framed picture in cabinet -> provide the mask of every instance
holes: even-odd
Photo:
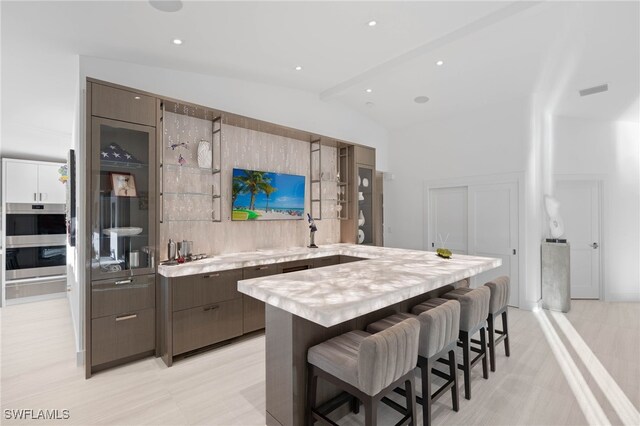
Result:
[[[120,172],[116,173],[111,171],[110,178],[113,192],[115,196],[128,197],[137,197],[137,193],[134,176],[128,173],[124,173]]]

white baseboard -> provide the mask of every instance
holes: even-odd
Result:
[[[640,292],[623,292],[621,293],[608,293],[606,296],[605,301],[610,302],[640,302]]]
[[[6,306],[28,303],[43,301],[55,299],[66,298],[66,292],[58,292],[56,293],[51,293],[42,295],[21,297],[13,299],[5,299]]]
[[[519,308],[523,310],[532,311],[542,309],[542,300],[540,299],[536,301],[524,301],[524,302]]]
[[[85,355],[85,351],[83,350],[81,350],[76,352],[76,358],[77,366],[80,367],[84,366]]]

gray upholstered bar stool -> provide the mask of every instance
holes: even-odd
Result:
[[[471,290],[467,288],[459,288],[446,293],[440,298],[430,299],[414,307],[412,313],[419,314],[436,306],[441,305],[452,299],[460,302],[460,326],[458,346],[462,347],[463,363],[459,367],[463,372],[465,384],[465,399],[471,399],[471,388],[470,384],[471,370],[478,362],[482,362],[483,377],[488,380],[487,347],[485,329],[489,306],[490,292],[488,288],[484,287]],[[476,333],[480,334],[479,347],[472,346],[471,337]],[[477,353],[475,358],[471,359],[471,352]]]
[[[505,354],[508,358],[510,354],[508,327],[508,304],[510,296],[510,278],[506,276],[501,276],[486,283],[485,286],[489,288],[491,292],[488,317],[487,319],[488,325],[490,364],[492,373],[495,370],[495,347],[504,340]],[[501,315],[502,323],[502,330],[495,329],[495,319]],[[494,337],[497,333],[498,337]]]
[[[442,304],[425,311],[417,316],[406,313],[398,313],[369,325],[367,331],[373,333],[378,333],[408,318],[413,317],[417,318],[421,324],[418,357],[418,366],[421,372],[422,398],[416,398],[423,408],[423,426],[431,425],[431,404],[444,394],[451,389],[453,410],[457,412],[459,408],[457,373],[455,350],[459,332],[460,310],[460,303],[454,300],[449,300]],[[431,389],[431,373],[447,380],[433,395]],[[449,367],[449,374],[433,368],[436,361],[445,362]]]
[[[505,276],[501,276],[483,285],[490,289],[490,295],[489,310],[487,318],[488,328],[488,342],[490,366],[492,372],[495,372],[495,347],[504,340],[505,352],[506,356],[510,356],[508,329],[508,303],[510,295],[509,277]],[[502,330],[495,329],[495,321],[498,316],[502,316]],[[464,288],[466,289],[459,289],[459,292],[468,292],[472,289]]]
[[[404,382],[408,407],[403,418],[397,425],[408,423],[414,425],[416,409],[414,395],[414,372],[417,362],[420,324],[415,318],[409,318],[380,333],[372,334],[357,330],[335,337],[308,349],[307,425],[312,425],[317,419],[331,425],[337,425],[327,417],[329,413],[344,403],[352,401],[354,396],[363,402],[365,410],[365,426],[377,425],[377,404],[388,393]],[[319,376],[345,392],[316,408],[316,397],[317,383]]]

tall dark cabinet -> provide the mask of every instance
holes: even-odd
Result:
[[[87,81],[87,158],[88,216],[90,220],[87,224],[88,278],[86,320],[86,376],[90,377],[93,372],[154,353],[156,345],[155,318],[155,300],[157,221],[157,155],[156,148],[157,106],[155,97],[92,81]]]
[[[339,165],[341,178],[346,175],[346,190],[347,196],[343,198],[346,205],[347,214],[341,214],[341,242],[369,245],[382,245],[382,219],[379,208],[381,199],[377,185],[375,163],[375,149],[356,145],[352,145],[339,152]]]

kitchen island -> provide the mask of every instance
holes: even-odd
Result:
[[[319,250],[306,249],[305,254],[311,256],[335,254],[357,257],[365,260],[357,262],[239,281],[238,291],[266,303],[266,425],[304,425],[306,378],[306,356],[308,348],[337,335],[356,329],[363,329],[369,324],[397,312],[408,312],[412,306],[446,291],[456,282],[500,266],[502,260],[483,257],[456,255],[451,259],[442,259],[433,252],[341,244],[335,244]],[[337,392],[331,385],[323,383],[318,389],[318,402],[328,399]]]

